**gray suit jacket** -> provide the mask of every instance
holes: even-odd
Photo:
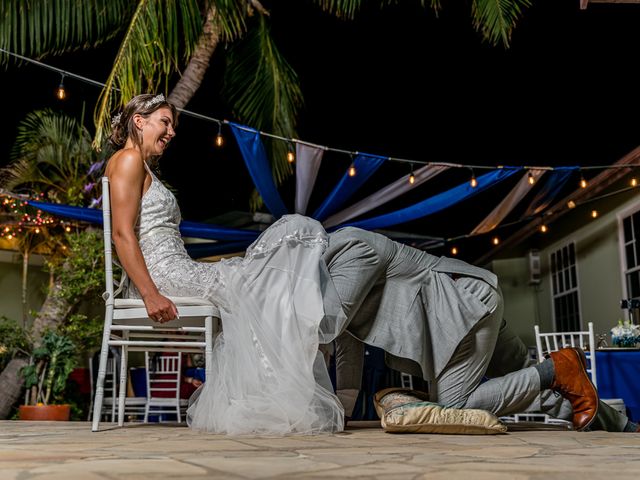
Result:
[[[387,354],[387,362],[392,368],[428,379],[435,379],[446,365],[461,340],[477,322],[490,312],[482,301],[457,285],[452,275],[473,277],[497,289],[497,277],[491,272],[455,259],[434,256],[420,250],[395,242],[384,236],[355,228],[348,227],[330,234],[329,247],[323,256],[348,320],[346,330],[365,343],[384,349]]]

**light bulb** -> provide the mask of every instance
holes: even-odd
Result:
[[[36,228],[35,231],[36,234],[39,234],[40,233],[40,229],[38,228]]]
[[[458,254],[458,250],[457,247],[452,247],[451,252],[452,255],[456,255]]]
[[[65,231],[68,232],[72,231],[71,230],[71,229],[68,225],[66,228],[65,226]]]
[[[412,186],[415,182],[415,177],[413,173],[411,173],[408,180],[411,185],[412,183]]]
[[[351,177],[355,176],[356,174],[356,169],[354,165],[352,164],[349,169],[348,171],[348,175]]]
[[[633,177],[630,182],[630,184],[632,187],[636,187],[638,184],[637,178]]]
[[[473,188],[477,187],[478,182],[475,176],[472,176],[472,177],[470,181],[470,186]]]
[[[580,187],[582,188],[586,188],[588,184],[586,180],[583,178],[581,178],[580,183]]]
[[[528,176],[528,182],[531,186],[532,185],[535,183],[535,178],[533,176],[531,171],[529,171]]]
[[[6,237],[10,240],[13,238],[12,234],[10,234]]]
[[[543,233],[547,233],[548,229],[548,227],[544,224],[543,223],[540,227],[540,231]]]
[[[594,219],[598,217],[598,211],[594,209],[594,210],[591,211],[591,217],[594,218]]]
[[[497,237],[493,237],[492,241],[493,245],[498,245],[500,242],[499,238],[496,236]]]
[[[216,137],[215,138],[215,146],[218,147],[222,147],[224,144],[224,138],[221,133],[218,133]]]
[[[295,159],[295,155],[293,151],[291,150],[290,149],[287,153],[287,160],[289,163],[293,163]]]
[[[66,93],[64,85],[64,73],[61,77],[61,80],[59,85],[56,91],[56,97],[60,100],[64,100],[66,97]]]
[[[571,200],[567,202],[567,207],[571,209],[575,208],[576,206],[575,202],[572,200]]]

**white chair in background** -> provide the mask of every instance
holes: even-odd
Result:
[[[540,363],[545,360],[545,354],[556,351],[566,347],[579,347],[584,351],[587,359],[587,373],[589,374],[593,384],[597,387],[597,375],[595,349],[595,339],[593,327],[593,323],[589,322],[587,331],[559,332],[541,333],[538,325],[534,325],[538,359]]]
[[[105,303],[105,318],[93,413],[92,431],[98,431],[103,402],[108,351],[109,347],[120,347],[122,353],[119,377],[118,404],[118,425],[122,426],[124,422],[128,351],[165,351],[195,353],[205,351],[205,367],[207,375],[211,370],[212,362],[213,317],[219,317],[217,308],[206,299],[191,297],[170,297],[178,309],[180,318],[163,324],[156,323],[149,318],[142,300],[116,298],[123,288],[123,281],[114,292],[113,264],[111,234],[111,220],[109,186],[108,177],[102,177],[102,190],[106,290],[103,296]]]
[[[144,414],[144,423],[148,422],[149,415],[175,414],[179,424],[182,420],[182,411],[186,410],[188,404],[188,400],[180,398],[180,388],[182,380],[181,367],[181,353],[169,355],[158,355],[154,357],[149,356],[149,352],[145,352],[147,399]]]

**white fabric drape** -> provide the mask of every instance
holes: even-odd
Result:
[[[531,185],[529,182],[529,172],[532,178],[537,182],[546,170],[536,169],[530,169],[520,180],[514,188],[509,193],[494,209],[471,233],[471,235],[486,233],[496,228],[531,189]]]
[[[296,143],[296,183],[295,212],[299,214],[305,214],[310,196],[313,189],[324,151],[323,149],[300,143]]]
[[[415,180],[413,184],[409,184],[409,175],[405,175],[396,181],[353,205],[327,218],[323,223],[326,228],[332,227],[363,214],[391,200],[420,185],[450,167],[442,165],[425,165],[414,172]]]

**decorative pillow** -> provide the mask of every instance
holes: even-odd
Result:
[[[428,397],[426,393],[404,388],[390,388],[378,391],[374,397],[374,404],[384,430],[393,433],[433,433],[456,434],[495,434],[507,432],[507,427],[501,423],[495,415],[485,410],[448,408],[428,401]]]

